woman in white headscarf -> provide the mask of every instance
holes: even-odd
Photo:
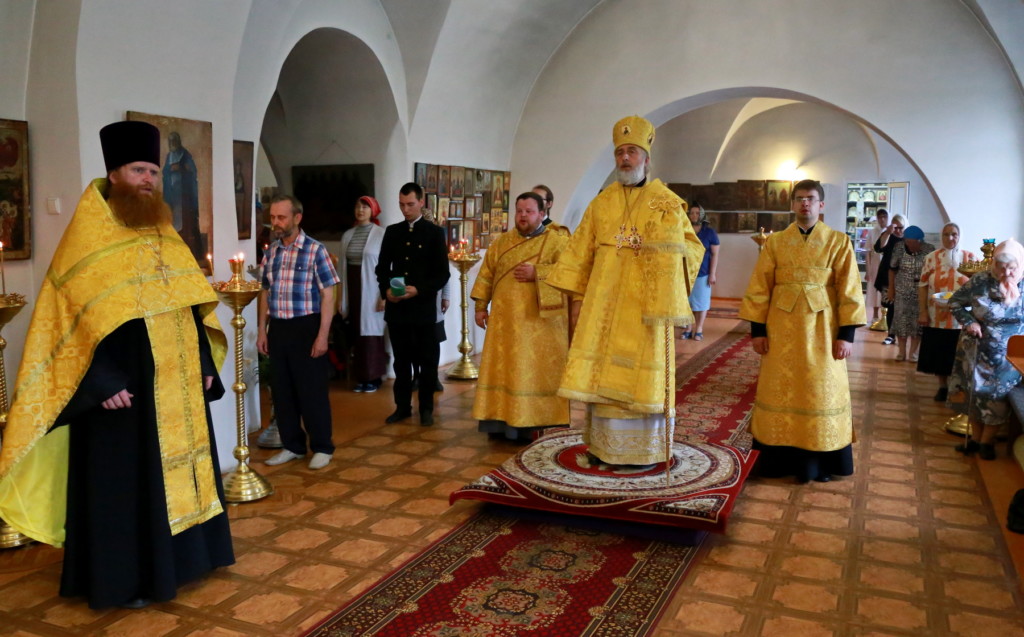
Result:
[[[978,273],[951,296],[949,306],[953,316],[963,327],[949,385],[949,405],[969,418],[972,438],[955,448],[968,456],[976,452],[983,460],[995,459],[994,440],[999,426],[1008,420],[1011,411],[1006,396],[1021,381],[1021,376],[1006,358],[1009,337],[1024,333],[1024,298],[1022,284],[1024,273],[1024,246],[1011,238],[995,248],[992,271]]]
[[[922,328],[920,356],[916,371],[937,376],[939,385],[934,401],[945,402],[948,396],[948,379],[954,363],[961,328],[948,309],[948,297],[969,280],[956,269],[964,262],[976,259],[972,252],[959,249],[960,229],[956,223],[947,223],[941,231],[942,247],[926,256],[921,273],[918,291],[918,321]],[[934,297],[940,294],[945,295],[945,299],[939,300]]]

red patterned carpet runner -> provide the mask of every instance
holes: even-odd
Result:
[[[663,462],[649,471],[627,473],[589,467],[579,429],[565,429],[548,434],[528,446],[500,466],[450,495],[451,502],[461,499],[477,500],[506,506],[636,523],[674,526],[689,529],[723,532],[737,497],[757,455],[751,451],[747,422],[756,390],[757,360],[744,335],[732,332],[701,351],[678,370],[677,424],[668,476]]]
[[[512,637],[522,635],[575,637],[579,636],[640,637],[652,634],[654,625],[693,560],[697,548],[557,525],[509,518],[483,513],[461,526],[351,602],[306,635],[314,637],[353,637],[373,635],[383,637]]]

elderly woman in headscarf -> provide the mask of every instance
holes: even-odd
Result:
[[[375,274],[384,232],[377,220],[382,210],[374,197],[364,196],[358,199],[355,206],[355,226],[343,234],[341,242],[341,256],[338,269],[343,284],[340,302],[340,313],[351,325],[353,360],[353,376],[356,383],[354,392],[375,392],[380,386],[386,371],[387,360],[384,342],[384,301],[380,296]]]
[[[948,396],[948,379],[954,363],[960,332],[960,326],[948,310],[948,297],[968,281],[968,277],[958,272],[958,268],[963,262],[976,259],[972,252],[959,249],[960,228],[956,223],[947,223],[942,230],[942,247],[926,256],[922,270],[918,293],[919,323],[922,327],[920,354],[917,371],[938,376],[939,385],[934,401],[945,402]],[[944,295],[944,299],[937,299],[935,295]]]
[[[949,406],[969,417],[972,438],[957,446],[956,450],[967,455],[977,453],[983,460],[995,459],[994,440],[999,427],[1009,419],[1010,409],[1006,395],[1021,381],[1021,376],[1006,358],[1008,340],[1012,336],[1024,333],[1024,296],[1022,292],[1022,276],[1024,272],[1024,247],[1014,239],[1008,239],[995,248],[992,271],[977,273],[950,297],[949,307],[953,316],[963,327],[949,384]]]
[[[922,270],[926,256],[934,250],[934,246],[924,241],[924,231],[917,226],[908,226],[903,233],[903,241],[895,245],[890,258],[889,269],[888,301],[893,304],[894,312],[890,329],[897,339],[898,349],[895,361],[917,361],[920,343],[921,327],[918,323],[919,312],[918,301],[918,289]]]
[[[691,338],[698,341],[703,340],[703,327],[711,302],[712,287],[717,281],[717,270],[720,241],[716,232],[707,220],[706,214],[701,203],[694,200],[688,211],[689,218],[693,227],[705,250],[696,280],[689,296],[689,302],[695,318],[695,323],[691,331],[683,333],[682,338],[686,339]]]

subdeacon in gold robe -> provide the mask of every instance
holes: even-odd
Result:
[[[666,460],[664,417],[666,384],[674,388],[674,360],[666,362],[666,332],[671,336],[673,326],[689,326],[694,319],[688,303],[688,291],[695,280],[704,250],[686,215],[686,204],[657,179],[640,187],[625,187],[615,182],[593,200],[548,280],[548,284],[584,299],[558,395],[592,404],[583,439],[598,458],[613,464],[648,464]],[[634,226],[643,241],[638,251],[631,248],[627,242]]]
[[[545,283],[548,274],[570,239],[566,232],[547,227],[540,234],[524,239],[515,228],[499,236],[488,249],[471,293],[478,311],[490,307],[487,331],[473,411],[474,419],[501,421],[512,427],[519,428],[569,424],[569,401],[557,395],[560,376],[564,368],[568,346],[567,303],[564,294]],[[537,281],[518,282],[512,271],[522,263],[534,264]]]
[[[762,357],[756,397],[751,423],[753,438],[765,445],[794,447],[811,451],[836,451],[853,443],[851,403],[846,361],[832,358],[833,344],[840,326],[863,325],[866,318],[859,273],[851,241],[847,235],[818,222],[809,235],[803,235],[795,223],[769,237],[760,255],[740,308],[739,318],[768,326],[768,352]]]

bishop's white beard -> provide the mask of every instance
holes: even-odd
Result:
[[[635,166],[632,170],[624,170],[616,169],[615,173],[617,181],[624,186],[631,186],[637,184],[646,176],[646,163]]]

